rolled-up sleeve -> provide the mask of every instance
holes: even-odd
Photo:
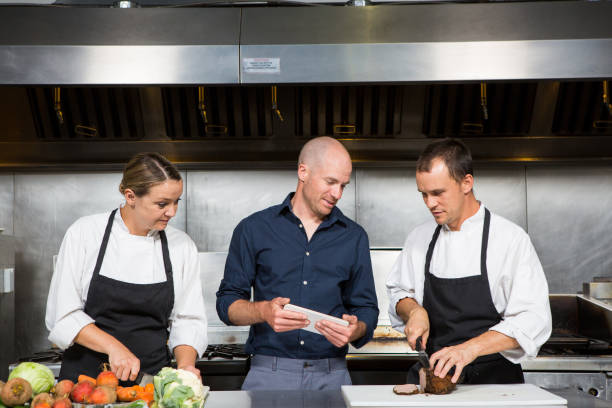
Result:
[[[249,243],[248,224],[248,218],[239,223],[233,233],[225,266],[224,275],[219,288],[216,294],[216,307],[219,318],[227,325],[233,325],[229,318],[228,309],[237,299],[250,300],[251,294],[251,288],[253,284],[255,276],[255,260],[253,252]]]
[[[46,326],[50,333],[48,339],[62,349],[66,349],[72,345],[77,335],[85,326],[94,323],[93,319],[83,311],[84,307],[82,280],[85,261],[85,247],[80,244],[84,241],[80,236],[80,227],[76,222],[67,231],[61,245],[51,282],[47,302],[45,320]]]
[[[404,247],[387,276],[386,284],[387,292],[389,299],[389,309],[388,311],[391,324],[394,329],[403,333],[405,324],[402,318],[397,314],[396,307],[398,302],[405,298],[412,298],[419,302],[422,300],[422,296],[417,296],[415,288],[416,286],[416,279],[412,260],[410,255],[412,251],[412,240],[410,235],[406,240]]]
[[[186,247],[184,257],[185,260],[183,273],[181,281],[179,285],[175,281],[175,301],[173,310],[170,320],[170,329],[168,345],[171,350],[180,345],[188,345],[194,348],[198,352],[198,356],[202,356],[208,344],[207,333],[207,322],[200,273],[200,267],[197,249],[194,242],[190,241]]]
[[[343,302],[349,313],[357,316],[358,320],[366,323],[366,334],[350,344],[357,348],[362,346],[372,339],[374,331],[377,325],[379,312],[370,255],[369,241],[365,231],[361,229],[361,235],[358,243],[355,263],[352,272],[351,279],[342,292]]]
[[[526,359],[535,357],[541,347],[550,336],[552,328],[552,321],[548,293],[548,287],[542,267],[534,248],[528,237],[525,233],[518,242],[509,266],[514,275],[504,275],[500,283],[507,298],[507,305],[502,314],[503,318],[501,322],[490,329],[504,334],[515,339],[521,347],[501,352],[501,354],[513,363],[519,363]]]

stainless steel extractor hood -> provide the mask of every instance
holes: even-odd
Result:
[[[579,79],[607,78],[612,76],[612,1],[602,2],[562,2],[398,5],[352,8],[316,8],[244,9],[240,46],[241,50],[241,83],[346,83],[391,82],[476,81],[505,80]],[[255,69],[250,64],[253,58],[268,59],[270,69]]]
[[[381,5],[365,7],[317,6],[313,7],[171,8],[114,9],[83,7],[0,7],[0,85],[148,85],[339,83],[406,83],[456,81],[602,79],[612,77],[612,1],[588,2],[558,1],[546,2]]]
[[[239,82],[238,63],[238,48],[241,10],[235,8],[183,9],[164,8],[130,9],[45,7],[1,7],[0,12],[0,84],[9,85],[134,85],[157,84],[235,84]]]

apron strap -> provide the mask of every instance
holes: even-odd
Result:
[[[485,207],[484,223],[483,228],[482,238],[481,253],[481,275],[483,278],[488,280],[488,275],[486,263],[487,255],[488,242],[490,222],[490,218],[491,218],[489,210]]]
[[[425,271],[425,277],[429,273],[431,260],[432,260],[433,252],[435,245],[441,229],[441,225],[438,225],[435,231],[429,244],[428,250],[426,256],[426,260],[424,269]]]
[[[173,273],[172,266],[169,254],[168,244],[166,234],[164,230],[160,230],[159,234],[161,241],[162,248],[162,252],[166,277],[166,283],[170,288],[170,295],[168,301],[168,308],[167,319],[170,319],[174,305],[174,292]]]
[[[173,273],[172,266],[169,254],[168,244],[166,235],[164,230],[160,230],[159,233],[161,241],[163,258],[166,275],[167,281],[171,284],[173,281]]]
[[[105,230],[103,238],[98,255],[95,267],[93,273],[93,277],[97,277],[99,275],[107,246],[109,239],[112,227],[113,222],[117,209],[114,209],[111,213],[108,220]]]

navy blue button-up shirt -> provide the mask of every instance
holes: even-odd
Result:
[[[282,204],[270,207],[243,219],[234,230],[225,267],[224,277],[217,293],[217,311],[220,319],[229,325],[228,308],[235,301],[241,299],[249,300],[253,286],[254,301],[270,300],[277,297],[290,297],[290,303],[337,317],[347,314],[355,315],[367,325],[366,335],[352,343],[355,347],[360,347],[369,341],[377,324],[378,314],[377,300],[372,271],[367,234],[361,226],[344,216],[338,208],[334,207],[331,213],[320,225],[309,241],[300,221],[292,212],[290,200],[294,194],[289,194]],[[314,359],[346,356],[348,346],[337,348],[321,335],[302,330],[277,333],[265,322],[251,326],[245,350],[249,353],[300,359]]]

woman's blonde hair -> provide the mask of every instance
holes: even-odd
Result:
[[[124,168],[122,180],[119,187],[119,191],[124,194],[126,189],[130,189],[139,197],[146,195],[153,186],[164,182],[169,179],[178,181],[182,180],[181,175],[174,165],[163,156],[154,152],[147,152],[145,153],[140,153],[131,158]]]

